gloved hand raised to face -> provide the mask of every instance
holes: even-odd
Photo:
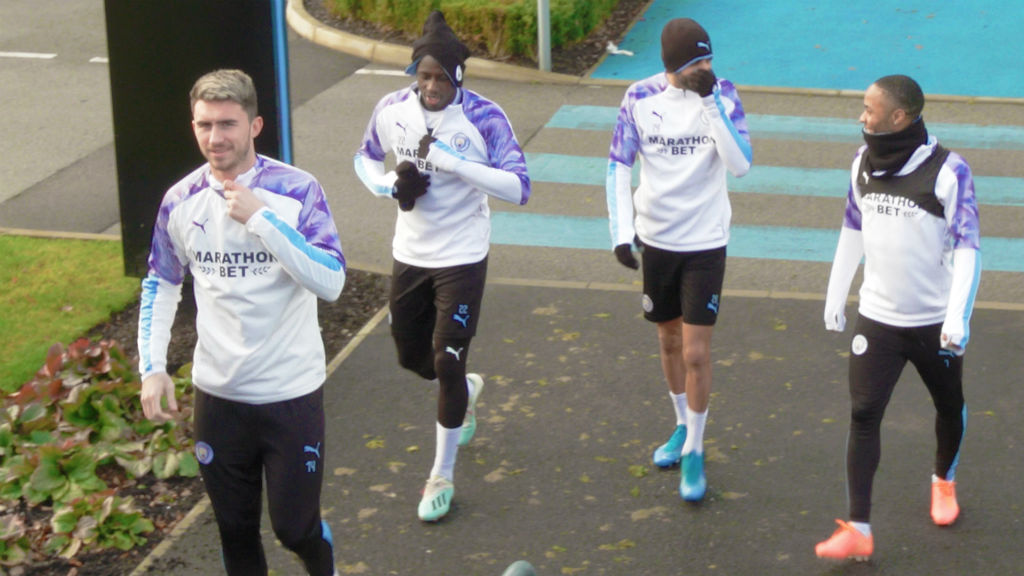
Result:
[[[397,166],[395,171],[398,177],[395,183],[392,195],[399,202],[399,206],[402,211],[409,211],[413,209],[416,199],[425,194],[429,185],[430,179],[429,174],[420,173],[411,161],[403,161]]]
[[[717,79],[713,71],[709,69],[705,69],[701,68],[686,77],[685,83],[687,88],[699,94],[702,98],[711,95],[717,83]]]

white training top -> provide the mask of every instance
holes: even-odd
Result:
[[[870,176],[858,173],[866,146],[862,146],[852,164],[843,227],[861,232],[864,258],[864,277],[860,292],[859,313],[881,323],[904,327],[929,325],[946,321],[963,322],[966,343],[967,325],[980,277],[980,260],[975,254],[980,248],[979,220],[971,171],[965,159],[951,151],[938,173],[933,193],[943,208],[943,218],[932,215],[901,196],[893,194],[862,194],[860,182]],[[918,148],[893,180],[898,185],[898,178],[912,173],[934,153],[938,141],[930,136],[928,142]],[[956,251],[963,269],[958,271],[963,280],[958,282],[954,272]],[[859,256],[851,263],[855,270]],[[958,284],[965,284],[961,289],[955,289]]]
[[[743,108],[735,88],[729,80],[719,79],[712,94],[702,99],[696,92],[672,87],[663,72],[630,85],[622,101],[610,148],[606,190],[613,246],[632,242],[635,234],[646,244],[677,252],[707,250],[724,246],[728,243],[731,210],[726,187],[726,170],[738,177],[745,175],[752,163],[752,150]],[[632,168],[638,154],[641,160],[640,180],[634,196],[631,189]]]
[[[428,159],[417,157],[419,142],[427,132],[425,114],[414,85],[387,95],[379,101],[367,126],[361,146],[354,159],[357,174],[374,195],[391,198],[396,177],[393,171],[385,174],[384,161],[389,150],[394,153],[397,163],[407,160],[416,163],[419,170],[429,172],[431,180],[427,193],[416,200],[414,208],[409,211],[398,211],[393,246],[393,257],[398,261],[419,267],[436,268],[480,262],[489,251],[490,227],[488,195],[519,204],[526,204],[531,188],[524,156],[505,113],[496,104],[469,90],[459,89],[454,102],[443,110],[431,134],[437,141]],[[426,160],[437,155],[445,156],[449,165],[443,169]]]
[[[155,225],[148,274],[142,283],[138,345],[142,378],[166,370],[166,356],[172,325],[186,271],[192,273],[197,307],[197,341],[192,372],[194,386],[212,395],[245,403],[262,404],[295,398],[313,392],[326,378],[325,354],[317,317],[317,296],[329,300],[337,299],[345,282],[345,262],[334,221],[319,183],[308,173],[273,159],[258,155],[255,166],[235,181],[249,188],[267,205],[242,224],[229,217],[221,183],[213,179],[207,163],[174,185],[164,196]]]

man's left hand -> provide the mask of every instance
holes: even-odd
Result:
[[[224,181],[224,196],[227,202],[228,213],[231,218],[245,225],[253,215],[261,209],[266,206],[249,188],[230,180]]]
[[[941,333],[940,340],[940,346],[944,349],[952,351],[959,356],[964,354],[965,350],[961,343],[963,338],[963,334],[947,333],[945,331]]]

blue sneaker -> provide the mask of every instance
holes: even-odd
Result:
[[[696,502],[702,500],[705,494],[707,484],[704,469],[704,457],[703,453],[693,452],[682,456],[681,477],[679,491],[682,499],[691,502]]]
[[[656,449],[653,454],[653,463],[657,466],[663,468],[668,468],[674,466],[680,461],[682,449],[685,443],[687,431],[685,425],[677,425],[672,435],[668,441]]]
[[[467,408],[458,442],[458,446],[465,446],[471,441],[477,428],[476,405],[484,387],[484,381],[482,377],[474,373],[470,373],[466,375],[466,379],[473,382],[473,393],[469,396]]]
[[[451,481],[440,476],[430,477],[425,486],[422,498],[418,506],[418,515],[421,520],[427,522],[436,522],[448,513],[454,493],[454,487]]]

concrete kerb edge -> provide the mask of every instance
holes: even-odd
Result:
[[[55,231],[49,230],[40,230],[9,228],[0,227],[0,236],[21,236],[39,238],[77,240],[121,241],[121,234],[107,234]]]
[[[342,31],[326,25],[313,18],[304,8],[302,0],[288,0],[285,19],[295,32],[315,44],[381,64],[404,68],[411,60],[411,47],[376,41]],[[630,80],[589,78],[606,55],[582,77],[534,69],[472,57],[467,60],[466,76],[473,77],[531,83],[595,86],[628,86],[634,82]],[[864,90],[821,89],[761,86],[753,86],[738,84],[737,88],[743,92],[789,95],[862,98]],[[1024,105],[1024,98],[1010,98],[927,94],[928,100],[938,102],[956,102],[972,104],[1009,104]]]
[[[210,506],[209,498],[204,494],[200,500],[176,526],[172,529],[171,533],[156,546],[136,567],[133,571],[129,573],[129,576],[138,576],[145,573],[153,563],[163,557],[170,549],[181,537]]]
[[[285,19],[297,34],[316,44],[377,63],[404,68],[411,60],[411,47],[372,40],[333,28],[318,21],[305,10],[301,0],[288,0]],[[472,57],[466,61],[466,76],[493,79],[511,80],[521,82],[553,83],[560,84],[580,84],[582,79],[575,76],[531,69],[483,59]]]

